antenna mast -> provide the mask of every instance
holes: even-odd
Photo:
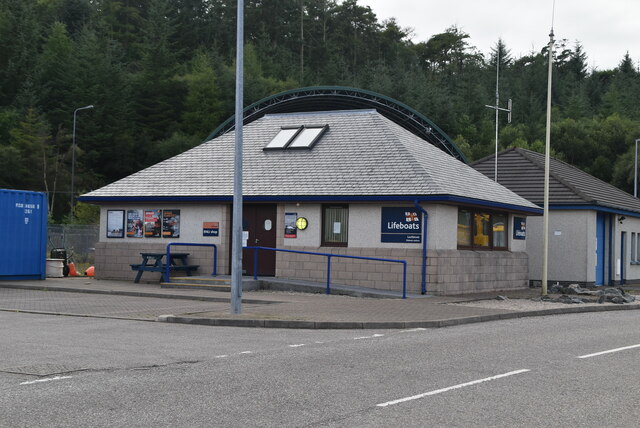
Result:
[[[499,124],[499,111],[504,111],[508,112],[508,123],[511,123],[512,101],[510,98],[508,101],[508,108],[503,108],[499,107],[499,77],[500,59],[501,39],[499,39],[498,46],[496,52],[496,101],[494,106],[486,105],[484,106],[495,110],[495,138],[494,181],[498,182],[498,152],[499,144],[498,146]]]

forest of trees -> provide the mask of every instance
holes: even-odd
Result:
[[[75,185],[76,195],[94,189],[199,144],[217,126],[234,113],[236,1],[225,0],[0,0],[0,187],[48,192],[52,218],[58,221],[73,221],[69,214],[73,111],[90,103],[96,107],[77,112]],[[354,0],[245,0],[245,105],[282,90],[315,85],[339,85],[371,90],[402,101],[427,116],[452,137],[470,161],[494,152],[495,112],[484,105],[495,103],[496,58],[500,57],[500,99],[512,98],[514,108],[512,124],[501,114],[500,149],[516,146],[540,151],[544,149],[547,73],[546,49],[517,58],[510,55],[509,48],[498,38],[491,53],[485,56],[473,46],[472,36],[456,27],[432,29],[434,35],[425,41],[412,40],[412,32],[394,20],[380,22],[373,11]],[[587,69],[587,54],[578,41],[559,40],[555,46],[552,141],[553,155],[627,191],[633,190],[634,139],[640,138],[640,71],[627,54],[613,70]]]

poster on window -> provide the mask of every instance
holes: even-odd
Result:
[[[180,210],[164,210],[162,214],[162,236],[166,238],[176,238],[180,236]]]
[[[127,219],[126,236],[129,238],[142,238],[144,234],[143,211],[141,210],[127,210]]]
[[[524,217],[516,217],[518,216],[514,217],[514,229],[513,227],[514,233],[513,238],[516,239],[521,240],[525,240],[526,238],[526,218]]]
[[[107,238],[124,238],[124,210],[107,210]]]
[[[382,207],[381,224],[381,242],[400,243],[421,243],[422,224],[421,215],[414,207]]]
[[[296,228],[297,213],[285,213],[284,220],[284,227],[285,225],[284,234],[284,238],[297,238],[297,226]]]
[[[161,232],[162,228],[161,219],[162,210],[144,210],[144,236],[148,238],[157,238],[161,237]]]

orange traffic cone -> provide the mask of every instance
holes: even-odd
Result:
[[[78,276],[78,274],[76,270],[75,266],[73,262],[69,262],[71,263],[68,263],[69,273],[70,276],[74,277]]]
[[[85,274],[86,276],[93,277],[94,275],[94,266],[90,266],[90,267],[86,269]]]

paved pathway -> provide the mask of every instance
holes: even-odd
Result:
[[[498,293],[457,296],[431,296],[404,300],[354,297],[335,295],[267,291],[243,292],[243,314],[235,315],[230,313],[229,294],[204,289],[162,288],[157,284],[136,284],[132,282],[99,280],[83,277],[40,280],[38,281],[0,281],[0,309],[87,316],[109,317],[213,325],[303,328],[397,328],[438,327],[518,317],[548,315],[560,313],[611,310],[637,309],[639,306],[610,306],[582,307],[577,305],[526,312],[501,309],[452,305],[448,303],[495,297]],[[512,298],[531,298],[540,295],[537,288],[501,293]]]

